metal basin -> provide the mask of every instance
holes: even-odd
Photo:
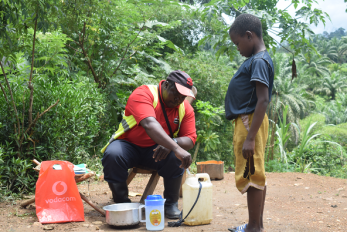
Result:
[[[118,226],[133,226],[139,224],[140,220],[140,206],[144,205],[143,204],[137,203],[117,203],[119,204],[114,204],[103,207],[106,213],[106,221],[109,225]]]

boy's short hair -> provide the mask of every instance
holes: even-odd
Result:
[[[246,32],[247,31],[251,31],[255,33],[259,38],[262,38],[262,27],[261,22],[258,17],[255,16],[251,14],[242,14],[235,18],[235,20],[231,26],[229,32],[230,35],[232,32],[238,34],[236,35],[244,36]]]

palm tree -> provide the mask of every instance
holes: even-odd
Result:
[[[277,76],[274,83],[274,92],[273,94],[274,98],[278,97],[278,101],[276,101],[276,107],[279,111],[280,115],[282,114],[283,106],[288,105],[288,123],[294,122],[298,124],[298,120],[306,114],[310,107],[313,102],[310,101],[307,96],[303,96],[305,95],[307,86],[305,85],[298,85],[296,80],[292,81],[290,77],[285,77]]]
[[[284,106],[288,106],[287,121],[289,124],[294,123],[298,124],[300,118],[302,118],[307,114],[309,110],[314,104],[309,98],[313,98],[312,94],[306,90],[308,85],[302,84],[297,83],[301,80],[297,79],[291,80],[291,73],[286,72],[287,69],[284,65],[282,71],[280,70],[279,74],[275,76],[274,85],[272,93],[272,101],[269,108],[269,114],[276,115],[276,114],[283,115]],[[291,127],[297,141],[298,136],[292,125]],[[276,124],[277,122],[276,116],[274,120]]]
[[[322,81],[321,83],[321,87],[315,89],[315,92],[325,93],[326,94],[330,96],[331,96],[331,100],[335,100],[336,96],[336,95],[338,92],[342,92],[346,87],[347,89],[346,78],[339,73],[341,72],[335,72],[331,75],[325,76]]]
[[[333,101],[330,101],[328,105],[327,103],[325,106],[321,111],[321,113],[325,115],[327,124],[333,124],[338,125],[338,124],[347,122],[347,95],[343,93],[339,93],[338,95],[337,93],[337,99]]]
[[[322,56],[314,52],[310,52],[306,53],[306,54],[303,52],[298,55],[298,60],[306,71],[312,75],[319,77],[325,75],[330,74],[329,70],[326,65],[333,63],[333,62],[330,58],[326,56]]]
[[[335,48],[330,42],[325,39],[322,38],[316,41],[318,42],[314,45],[322,56],[325,56],[333,60],[336,58],[336,53]]]
[[[334,38],[330,41],[331,46],[333,47],[335,52],[334,55],[334,60],[341,64],[346,60],[347,50],[347,46],[346,42],[344,38],[340,39]]]

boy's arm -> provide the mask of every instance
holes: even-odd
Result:
[[[252,156],[254,155],[255,147],[255,138],[258,131],[263,121],[264,117],[269,101],[268,87],[264,84],[260,82],[256,81],[256,88],[257,102],[251,126],[246,139],[243,145],[242,152],[244,158],[247,159]]]

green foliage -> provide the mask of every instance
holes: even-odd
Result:
[[[22,146],[18,145],[19,137],[14,131],[13,125],[15,121],[13,115],[9,114],[7,101],[2,97],[0,101],[0,117],[3,125],[0,129],[0,140],[5,146],[2,157],[2,161],[5,165],[1,168],[1,184],[8,191],[24,193],[33,191],[36,177],[32,169],[31,159],[35,158],[40,161],[55,159],[60,159],[78,163],[93,155],[103,144],[103,134],[107,134],[111,128],[107,126],[103,112],[105,108],[106,97],[98,87],[86,77],[83,71],[71,71],[68,66],[69,61],[64,45],[68,39],[57,30],[51,33],[37,34],[38,45],[36,47],[36,61],[34,65],[34,90],[33,97],[34,101],[33,110],[33,115],[45,113],[34,125],[30,133],[24,135],[24,140]],[[16,62],[15,72],[9,67],[5,68],[13,95],[19,118],[21,131],[26,129],[29,123],[26,116],[29,105],[30,92],[27,88],[28,82],[27,78],[30,68],[27,61],[29,54],[25,53],[16,53]],[[48,112],[44,111],[59,99],[59,104]],[[6,87],[6,94],[10,95],[9,89]],[[23,43],[29,42],[23,36]],[[34,33],[29,30],[28,37]]]
[[[265,162],[265,166],[266,172],[291,172],[295,171],[295,166],[291,163],[288,164],[284,163],[280,160],[275,159],[273,160],[272,160]]]
[[[314,138],[320,135],[321,134],[318,134],[310,135],[310,132],[317,122],[312,123],[311,125],[310,121],[301,133],[301,131],[298,125],[294,124],[298,132],[301,136],[301,141],[298,147],[297,148],[293,150],[293,157],[294,161],[298,168],[300,172],[307,172],[309,169],[312,162],[308,162],[310,161],[304,158],[304,152],[307,146],[312,142]]]
[[[228,57],[222,55],[217,62],[213,54],[206,52],[199,52],[194,55],[185,55],[175,54],[168,56],[167,61],[173,68],[183,70],[189,74],[193,79],[194,85],[197,89],[197,100],[193,105],[195,109],[196,125],[200,138],[210,138],[206,141],[219,141],[220,143],[213,143],[212,147],[204,148],[209,144],[201,142],[201,147],[199,142],[196,143],[195,152],[200,155],[197,157],[197,161],[203,161],[213,159],[225,161],[225,166],[230,166],[233,162],[233,147],[232,143],[233,129],[231,122],[226,120],[222,111],[224,108],[224,99],[227,88],[232,75],[235,71],[233,67],[235,65],[229,61]],[[217,148],[213,151],[206,151],[213,147]]]
[[[276,46],[276,42],[270,35],[270,33],[281,37],[281,42],[287,41],[290,45],[290,48],[297,54],[304,48],[308,48],[315,50],[309,39],[314,33],[309,27],[309,24],[313,24],[317,25],[320,22],[325,23],[325,19],[330,17],[326,13],[318,9],[312,9],[312,1],[302,1],[303,6],[299,9],[296,10],[296,16],[292,17],[286,10],[281,10],[276,7],[277,1],[275,0],[253,1],[236,1],[238,0],[226,1],[221,0],[217,1],[212,1],[204,5],[202,20],[218,18],[220,22],[217,30],[206,34],[203,40],[201,40],[199,44],[201,45],[207,42],[211,43],[213,48],[218,50],[217,57],[220,55],[225,53],[232,59],[236,53],[236,48],[230,41],[228,33],[228,29],[231,25],[225,25],[225,23],[221,16],[223,14],[233,17],[237,16],[243,13],[250,13],[257,16],[261,19],[263,26],[263,35],[267,48],[274,47]],[[309,23],[298,20],[294,17],[300,17],[305,18]],[[295,6],[297,8],[298,2],[293,0],[292,2]]]
[[[285,106],[285,108],[283,112],[283,119],[282,121],[280,116],[279,118],[280,120],[279,124],[276,124],[276,133],[278,141],[278,145],[280,149],[281,158],[281,162],[285,161],[285,163],[287,163],[286,146],[286,144],[290,136],[289,132],[290,126],[289,122],[288,125],[286,122],[287,118],[288,106]]]
[[[321,129],[316,132],[322,134],[323,134],[327,136],[326,138],[332,141],[334,141],[338,143],[346,149],[347,149],[347,123],[341,123],[343,124],[335,125],[327,125],[325,126]]]
[[[345,84],[347,80],[345,76],[341,75],[341,73],[339,72],[333,72],[331,75],[327,76],[324,77],[321,81],[320,87],[315,90],[317,92],[325,93],[326,95],[331,96],[331,100],[335,100],[336,98],[337,93],[342,92],[347,88],[347,84]]]
[[[308,162],[312,163],[310,170],[313,173],[328,176],[332,176],[340,178],[347,178],[347,174],[342,172],[346,167],[347,155],[344,149],[337,143],[324,140],[321,139],[313,142],[307,147],[306,151],[304,156],[307,161]]]
[[[339,93],[341,94],[337,94],[337,99],[333,100],[326,104],[321,107],[320,112],[325,115],[327,124],[331,124],[338,125],[338,124],[347,122],[347,95],[343,93]]]
[[[220,144],[219,137],[214,131],[214,126],[219,126],[221,122],[221,118],[220,117],[224,112],[224,110],[219,109],[221,108],[216,108],[212,106],[209,102],[205,102],[198,100],[196,103],[197,112],[201,115],[200,121],[199,119],[196,124],[201,129],[197,131],[198,137],[196,141],[201,142],[205,145],[204,152],[209,151],[214,151],[218,148],[216,146]]]
[[[312,121],[316,122],[315,126],[312,128],[311,133],[316,133],[316,132],[321,130],[325,125],[325,117],[323,114],[319,113],[314,113],[316,114],[311,114],[305,118],[301,120],[300,121],[300,128],[306,128]],[[320,132],[318,133],[323,134],[325,133],[320,133]]]

